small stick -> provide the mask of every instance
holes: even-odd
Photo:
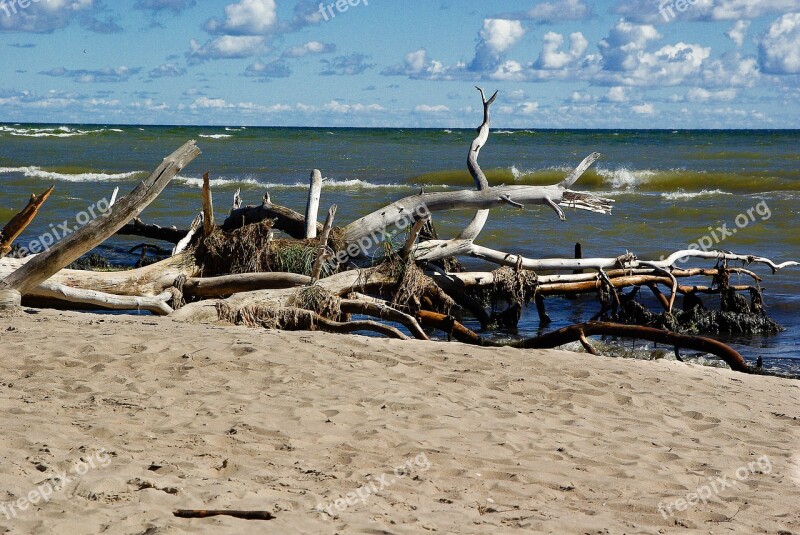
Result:
[[[214,219],[213,204],[209,178],[209,172],[206,172],[203,176],[203,222],[204,236],[207,237],[213,232],[215,226]]]
[[[180,518],[199,519],[220,516],[228,516],[240,519],[251,520],[271,520],[276,518],[272,513],[265,511],[245,511],[223,510],[178,510],[173,512],[174,516]]]
[[[420,233],[425,225],[429,219],[429,216],[423,218],[416,221],[410,232],[410,234],[402,250],[401,255],[401,259],[407,260],[412,251],[414,245]]]
[[[311,285],[315,284],[320,278],[324,260],[327,258],[328,254],[327,244],[337,209],[337,205],[332,205],[329,210],[320,239],[320,245],[318,254],[313,267],[311,276],[312,280]]]

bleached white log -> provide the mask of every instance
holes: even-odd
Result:
[[[317,225],[318,213],[321,195],[322,183],[322,175],[319,170],[315,169],[311,172],[310,183],[310,187],[305,216],[305,235],[306,239],[312,239],[317,237]]]

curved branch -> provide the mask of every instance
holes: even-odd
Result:
[[[477,87],[482,99],[483,109],[483,122],[477,130],[478,134],[471,145],[468,156],[468,169],[475,182],[478,191],[488,189],[489,183],[478,162],[480,152],[483,147],[488,141],[491,123],[490,107],[498,95],[497,90],[489,100],[486,99],[482,88]],[[464,239],[473,240],[477,238],[488,220],[489,210],[484,209],[479,211],[474,217],[467,227],[461,232],[457,239]]]

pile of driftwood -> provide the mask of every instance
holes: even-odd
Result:
[[[34,218],[53,189],[35,197],[0,233],[0,309],[13,313],[20,305],[75,309],[143,310],[192,322],[223,322],[276,329],[329,331],[339,333],[370,331],[401,339],[409,338],[398,326],[417,339],[427,340],[434,329],[462,342],[488,346],[510,345],[526,348],[551,348],[579,340],[590,353],[596,353],[587,337],[601,335],[639,339],[714,354],[738,371],[750,371],[742,356],[725,344],[695,334],[715,332],[773,332],[781,328],[765,315],[757,275],[746,266],[764,263],[774,271],[800,263],[776,264],[769,259],[725,252],[679,251],[657,261],[640,260],[632,254],[603,258],[534,259],[483,247],[476,243],[492,208],[546,204],[564,221],[563,206],[608,215],[614,201],[570,189],[601,155],[591,154],[559,184],[548,186],[490,186],[477,160],[490,135],[490,108],[498,93],[487,100],[480,90],[485,117],[469,150],[468,167],[477,189],[418,194],[398,200],[342,227],[334,225],[336,206],[331,207],[323,224],[317,223],[323,178],[319,171],[312,172],[306,214],[273,203],[268,193],[260,205],[244,206],[238,191],[231,210],[221,226],[215,223],[208,173],[204,177],[202,214],[185,230],[142,223],[138,216],[200,152],[192,140],[167,157],[150,176],[93,221],[40,254],[17,258],[9,255],[14,240]],[[524,307],[534,302],[543,326],[550,322],[544,303],[546,297],[598,294],[601,308],[592,321],[526,340],[498,342],[475,333],[458,320],[469,314],[485,328],[515,328]],[[127,271],[86,271],[66,267],[117,233],[174,243],[172,254],[166,259]],[[436,211],[474,208],[477,212],[466,228],[452,240],[438,239],[432,220]],[[476,257],[496,266],[491,272],[463,272],[457,257]],[[712,260],[713,268],[678,269],[675,262],[690,257]],[[642,288],[651,293],[663,311],[650,312],[638,298]],[[707,310],[701,296],[720,295],[720,310]],[[731,285],[731,274],[754,281],[748,285]],[[684,282],[700,276],[711,280],[702,286]],[[404,229],[403,240],[396,244],[397,229]],[[680,311],[675,300],[682,295]]]

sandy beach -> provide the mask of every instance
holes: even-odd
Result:
[[[562,352],[481,349],[453,343],[403,342],[315,333],[270,332],[223,326],[202,327],[149,317],[109,316],[31,310],[3,322],[0,340],[5,368],[0,388],[3,415],[0,529],[11,534],[344,533],[714,533],[800,533],[800,387],[798,382],[677,363],[621,360]],[[266,521],[231,518],[181,519],[172,514],[179,509],[267,510],[276,518]]]

